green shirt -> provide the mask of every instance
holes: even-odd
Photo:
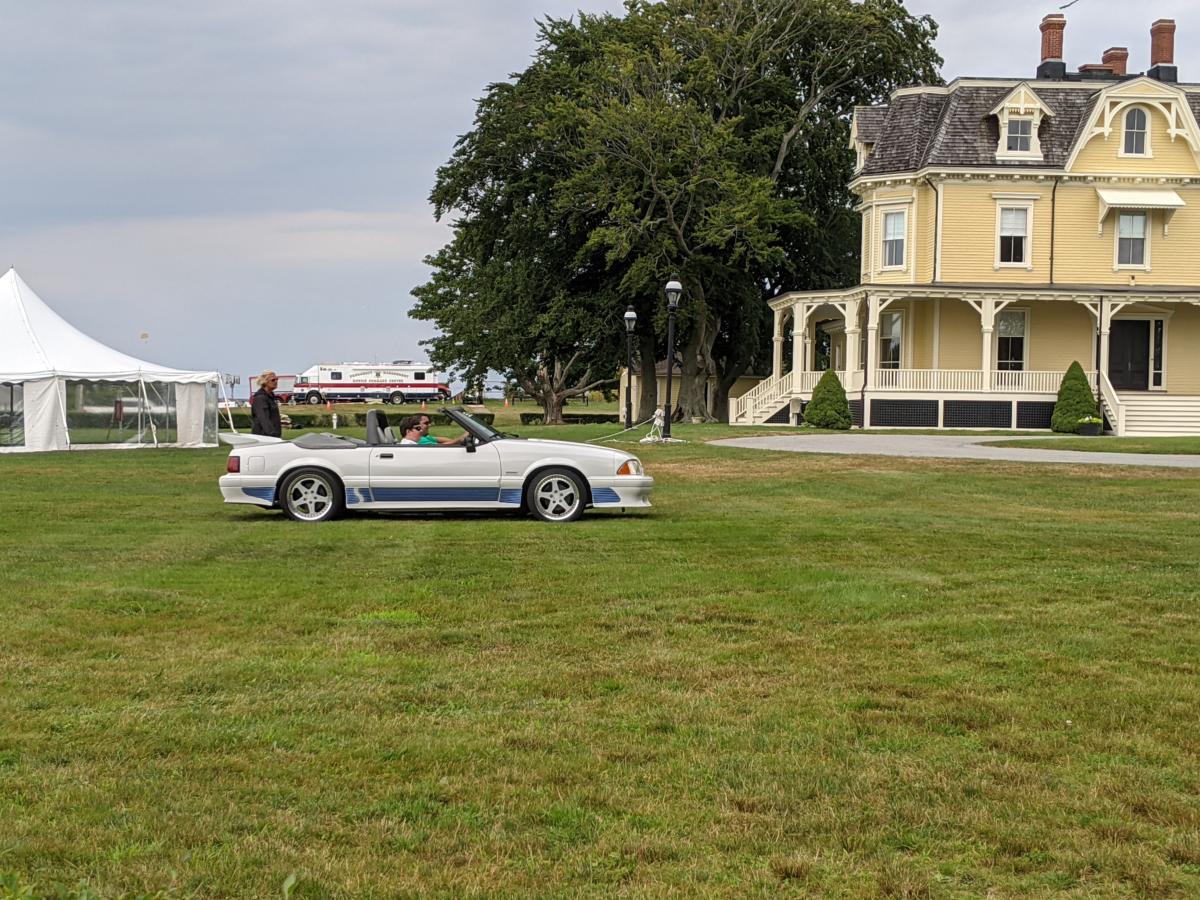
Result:
[[[430,435],[424,435],[418,440],[417,445],[437,445],[437,441],[436,438]]]

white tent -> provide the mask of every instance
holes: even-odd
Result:
[[[12,269],[0,278],[0,452],[75,449],[86,447],[207,446],[216,445],[218,373],[214,371],[187,371],[164,367],[125,355],[83,334],[51,310]]]

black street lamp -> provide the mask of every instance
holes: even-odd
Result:
[[[631,395],[632,387],[632,339],[636,324],[637,314],[633,307],[629,306],[625,312],[623,318],[626,333],[627,355],[627,372],[625,406],[625,429],[633,428]]]
[[[671,402],[671,390],[674,359],[675,325],[675,317],[683,289],[682,285],[674,276],[664,287],[669,312],[668,325],[666,397],[663,437],[668,440],[671,436],[671,428],[673,413]]]

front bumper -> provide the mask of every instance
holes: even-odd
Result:
[[[627,508],[650,507],[650,495],[654,482],[653,478],[646,476],[617,476],[609,479],[596,479],[591,482],[592,505],[597,508]]]

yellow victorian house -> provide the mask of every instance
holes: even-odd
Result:
[[[1065,17],[1051,14],[1042,21],[1042,61],[1033,79],[958,79],[948,85],[905,88],[892,93],[888,105],[856,108],[850,134],[858,162],[852,188],[862,216],[861,283],[844,291],[788,292],[771,300],[775,323],[773,375],[729,405],[732,423],[797,422],[823,370],[834,368],[847,391],[856,425],[873,426],[1048,429],[1056,393],[1067,366],[1078,359],[1095,385],[1109,430],[1117,434],[1200,433],[1200,85],[1179,84],[1174,60],[1174,21],[1161,19],[1151,26],[1151,67],[1145,74],[1126,73],[1127,49],[1111,47],[1098,62],[1068,73],[1062,58]]]

